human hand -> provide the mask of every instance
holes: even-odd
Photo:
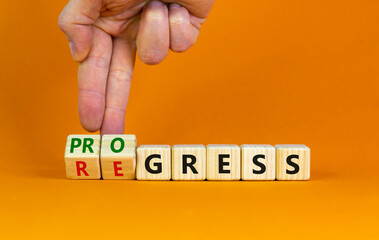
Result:
[[[125,114],[134,66],[136,50],[141,61],[147,64],[158,64],[167,56],[169,49],[175,52],[184,52],[194,44],[198,36],[201,26],[204,22],[215,0],[163,0],[159,1],[127,0],[71,0],[62,11],[58,22],[59,26],[66,35],[69,42],[73,58],[80,63],[78,72],[79,88],[79,115],[82,126],[88,131],[96,131],[100,129],[102,134],[120,134],[124,132],[124,126]]]

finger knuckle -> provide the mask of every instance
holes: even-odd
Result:
[[[125,115],[126,111],[126,109],[124,108],[114,106],[106,105],[105,110],[107,112],[112,111],[110,112],[115,112],[120,113],[124,115]]]
[[[160,12],[162,11],[157,10],[153,9],[155,10],[150,10],[146,12],[146,19],[150,22],[163,22],[165,19],[164,13]]]
[[[101,68],[105,68],[105,69],[109,68],[109,61],[103,57],[97,56],[89,56],[87,57],[87,61],[88,61],[94,64],[96,67]]]
[[[59,18],[58,20],[58,24],[59,28],[63,31],[66,31],[69,25],[69,23],[67,19],[64,15],[63,13],[62,13]]]
[[[115,81],[120,84],[130,84],[132,79],[132,74],[134,74],[130,71],[124,70],[111,70],[109,74],[109,78],[114,81]]]
[[[172,15],[169,19],[170,25],[173,26],[181,26],[185,24],[188,24],[188,22],[186,18],[181,15]]]

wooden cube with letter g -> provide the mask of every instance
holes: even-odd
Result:
[[[137,171],[136,176],[138,180],[171,180],[171,147],[168,145],[140,145],[137,149]]]

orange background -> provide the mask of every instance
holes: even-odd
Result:
[[[0,140],[1,148],[0,173],[0,238],[49,239],[91,238],[97,239],[141,237],[165,239],[241,238],[252,239],[279,237],[283,239],[326,238],[378,239],[379,193],[378,160],[379,84],[379,1],[315,0],[222,1],[217,0],[195,46],[185,54],[170,54],[164,62],[157,66],[147,66],[137,61],[126,119],[126,132],[137,134],[138,144],[231,143],[302,143],[311,147],[311,180],[305,182],[172,182],[108,181],[75,181],[66,179],[63,156],[67,134],[86,133],[80,126],[77,110],[77,64],[71,58],[67,41],[57,26],[58,15],[67,1],[35,1],[13,0],[2,2],[0,10],[0,100],[2,136]]]

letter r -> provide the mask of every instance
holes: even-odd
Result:
[[[85,176],[89,176],[89,175],[86,170],[85,170],[87,166],[86,162],[82,161],[76,161],[77,176],[81,176],[81,173],[82,171]]]

